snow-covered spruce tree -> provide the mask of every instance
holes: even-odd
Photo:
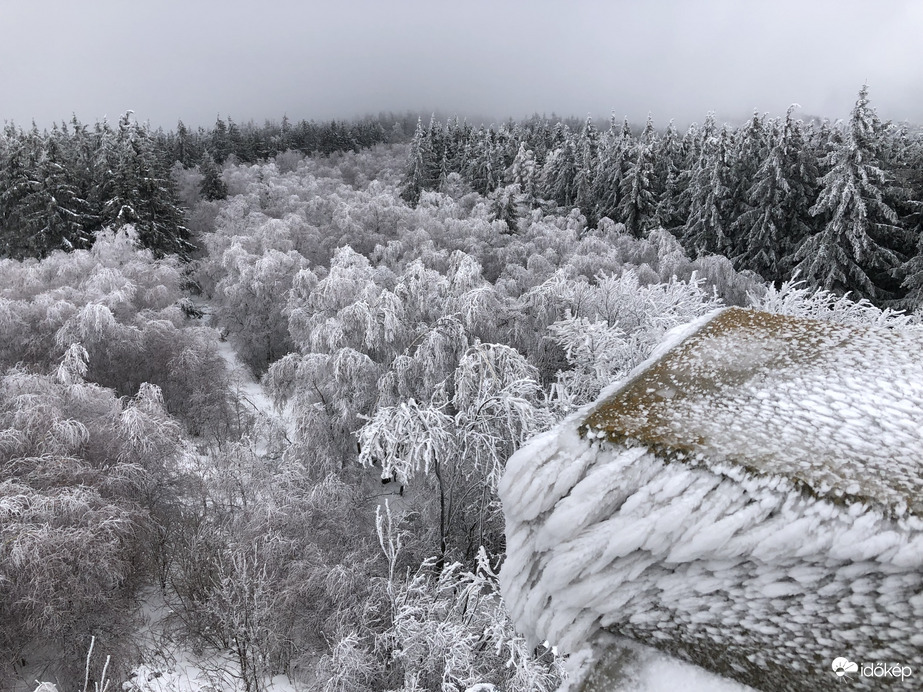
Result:
[[[749,192],[756,179],[757,173],[767,156],[769,147],[766,117],[754,111],[752,117],[741,127],[732,132],[729,147],[728,197],[727,208],[729,239],[730,248],[728,254],[732,256],[740,255],[746,243],[741,227],[737,222],[740,216],[749,209]]]
[[[682,225],[686,221],[677,211],[679,190],[678,179],[681,173],[680,167],[683,161],[682,141],[672,120],[663,136],[654,140],[652,155],[654,164],[653,189],[656,204],[655,215],[656,225],[671,231]]]
[[[519,190],[523,197],[523,203],[528,211],[536,204],[538,189],[537,191],[539,177],[534,152],[527,148],[526,142],[522,141],[513,162],[507,172],[506,179],[508,183],[519,185]]]
[[[788,277],[791,270],[789,262],[797,246],[810,232],[808,211],[813,187],[814,168],[811,164],[810,153],[806,152],[799,121],[793,120],[791,107],[783,123],[772,122],[769,127],[769,151],[756,173],[754,181],[747,194],[748,209],[734,222],[738,229],[739,253],[735,260],[738,266],[756,271],[767,280],[778,282]]]
[[[561,144],[549,153],[542,171],[542,197],[554,201],[558,206],[569,208],[574,204],[575,181],[578,172],[577,163],[576,144],[572,135],[563,125],[559,123],[562,140]]]
[[[431,170],[433,165],[430,144],[427,140],[426,133],[422,125],[422,119],[418,119],[417,126],[410,144],[407,167],[403,189],[401,195],[403,199],[414,207],[419,201],[421,192],[432,187]]]
[[[690,211],[691,199],[687,193],[701,157],[703,141],[706,137],[700,130],[696,123],[691,123],[681,139],[677,135],[673,143],[673,151],[674,171],[667,170],[663,189],[658,200],[657,215],[664,227],[681,239]],[[710,113],[703,126],[704,130],[714,136],[714,119]],[[666,136],[664,142],[670,141]]]
[[[616,209],[616,220],[624,224],[627,231],[635,237],[639,237],[649,229],[656,210],[656,201],[653,189],[654,164],[653,157],[653,144],[652,137],[642,138],[636,142],[627,156],[625,170],[620,183],[620,200]]]
[[[203,156],[199,165],[199,170],[202,176],[200,191],[203,198],[212,201],[226,199],[228,192],[226,186],[221,178],[221,171],[210,152],[206,151]]]
[[[173,253],[184,255],[192,248],[188,240],[188,231],[183,225],[183,213],[178,204],[169,171],[157,157],[150,130],[133,120],[129,111],[120,118],[117,131],[107,136],[114,136],[111,150],[101,149],[101,165],[105,167],[100,183],[104,187],[96,194],[102,202],[101,226],[117,228],[130,223],[136,227],[141,243],[158,254]]]
[[[485,196],[494,189],[502,177],[504,168],[497,169],[496,153],[493,138],[493,131],[482,126],[469,139],[471,144],[465,175],[474,190],[480,194]]]
[[[916,254],[899,268],[904,277],[901,287],[908,291],[902,302],[908,309],[917,310],[923,302],[923,231],[919,231],[918,236]]]
[[[674,178],[682,159],[682,139],[679,134],[674,121],[671,119],[662,135],[654,137],[652,141],[654,151],[655,191],[659,198],[666,188],[666,182],[672,173]]]
[[[29,192],[38,173],[38,162],[41,156],[40,142],[37,137],[29,137],[11,124],[7,124],[3,130],[2,145],[2,158],[0,158],[0,223],[3,229],[2,246],[3,256],[20,258],[35,253],[35,243],[29,232],[21,204],[22,200]]]
[[[573,183],[573,204],[594,224],[593,216],[595,212],[595,182],[594,177],[598,167],[597,161],[598,157],[599,136],[592,119],[588,116],[576,142],[575,153],[575,173]]]
[[[599,140],[597,166],[594,177],[596,183],[595,196],[596,203],[595,218],[607,217],[614,220],[618,215],[619,192],[626,159],[633,145],[631,130],[626,118],[622,123],[618,123],[614,113],[611,114],[609,127]]]
[[[689,210],[682,236],[683,245],[698,256],[706,254],[723,254],[730,249],[729,222],[728,152],[729,136],[727,128],[722,128],[718,134],[708,134],[713,128],[705,127],[703,131],[703,140],[700,154],[694,168],[689,173],[689,182],[683,193]]]
[[[68,140],[56,126],[50,135],[41,136],[34,126],[28,137],[32,144],[40,153],[31,176],[19,191],[18,205],[24,226],[23,231],[29,240],[30,253],[42,256],[55,249],[71,249],[88,247],[92,240],[89,230],[94,222],[87,200],[83,198],[75,180],[76,168],[68,159],[66,147]]]
[[[520,220],[525,216],[527,208],[525,198],[518,184],[515,183],[499,187],[490,194],[490,214],[493,219],[504,223],[509,234],[519,232]]]
[[[907,127],[901,127],[892,133],[889,160],[895,180],[895,187],[900,191],[895,210],[899,215],[907,233],[905,245],[901,252],[909,258],[899,267],[897,274],[902,280],[902,288],[908,291],[900,303],[907,309],[916,310],[923,301],[923,228],[923,171],[918,163],[923,157],[923,139],[918,132],[910,132]]]
[[[884,127],[869,104],[867,86],[863,86],[842,136],[842,140],[824,162],[829,169],[820,181],[823,186],[810,212],[824,221],[824,228],[803,241],[795,255],[800,275],[816,286],[839,293],[851,292],[858,296],[879,300],[894,297],[894,283],[889,276],[902,260],[894,250],[903,232],[891,201],[891,177],[883,167],[882,152]]]

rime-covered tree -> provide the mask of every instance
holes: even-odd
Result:
[[[616,211],[616,219],[624,224],[629,233],[638,238],[649,228],[656,211],[656,201],[653,190],[654,180],[653,144],[651,137],[642,138],[635,143],[625,161],[625,171],[620,183],[620,198]]]
[[[204,198],[211,201],[225,199],[227,196],[227,187],[221,177],[221,171],[210,152],[206,151],[203,156],[199,165],[199,171],[202,175],[200,186],[201,193]]]
[[[718,134],[709,134],[710,127],[703,129],[703,140],[698,161],[690,172],[688,185],[683,193],[689,210],[682,237],[685,246],[692,249],[699,256],[706,254],[722,254],[729,249],[728,218],[729,191],[728,182],[728,131],[723,128]]]
[[[23,132],[8,123],[4,129],[2,156],[0,160],[0,225],[2,223],[3,255],[19,257],[30,253],[30,241],[25,222],[22,201],[28,193],[37,172],[40,151],[35,150],[36,141],[27,139]]]
[[[739,254],[745,241],[738,233],[738,226],[734,223],[748,208],[749,192],[756,179],[757,173],[766,159],[769,146],[765,118],[755,111],[746,124],[734,132],[730,143],[728,184],[729,188],[728,210],[731,234],[732,254]]]
[[[597,169],[598,145],[599,136],[592,119],[588,116],[576,142],[575,151],[575,173],[573,183],[573,203],[589,220],[595,215],[595,183],[594,176]]]
[[[566,131],[563,125],[559,124],[563,138],[562,143],[549,153],[542,171],[542,183],[543,197],[552,200],[561,207],[571,207],[574,203],[574,183],[578,173],[577,164],[576,145],[569,131]]]
[[[496,165],[496,155],[491,131],[481,126],[472,136],[472,142],[467,159],[467,176],[474,190],[485,196],[494,189],[502,176],[503,169],[497,170]]]
[[[607,217],[613,219],[618,216],[617,208],[619,200],[619,192],[625,165],[625,160],[633,144],[630,127],[626,119],[619,125],[613,113],[610,119],[610,126],[601,139],[598,150],[595,193],[597,218]]]
[[[515,233],[519,230],[520,220],[526,213],[527,209],[525,197],[521,192],[518,182],[508,185],[499,187],[490,194],[490,212],[493,219],[504,222],[508,233]]]
[[[902,232],[891,201],[891,179],[882,162],[883,126],[869,103],[867,86],[862,87],[841,140],[825,161],[830,170],[819,180],[823,186],[810,212],[824,221],[822,230],[804,240],[795,255],[801,275],[820,287],[839,293],[851,292],[872,298],[885,298],[891,296],[889,274],[900,264],[900,256],[893,250]]]
[[[135,225],[141,244],[160,253],[186,253],[191,247],[187,240],[188,232],[183,223],[183,213],[179,206],[171,177],[158,159],[149,130],[132,119],[130,111],[120,118],[118,129],[114,134],[113,146],[104,162],[108,166],[112,176],[101,193],[103,225],[118,228],[127,224]]]
[[[407,170],[401,195],[403,199],[414,207],[419,201],[421,192],[429,187],[432,182],[429,177],[430,153],[426,135],[422,125],[422,120],[418,119],[416,130],[411,141],[409,149]]]
[[[747,209],[735,222],[741,242],[735,259],[740,267],[756,271],[769,280],[779,282],[789,276],[791,268],[789,263],[798,245],[810,232],[809,202],[813,197],[816,172],[810,152],[806,150],[800,122],[794,119],[792,106],[781,124],[774,120],[770,125],[768,154],[757,171],[754,181],[747,193]]]
[[[672,120],[661,138],[655,140],[653,154],[653,190],[656,202],[656,210],[655,214],[656,224],[667,229],[675,229],[684,223],[685,219],[680,217],[677,211],[678,185],[678,178],[682,161],[682,142]]]
[[[209,136],[208,148],[212,153],[218,163],[223,163],[232,150],[228,135],[228,127],[219,114]]]
[[[523,196],[523,201],[528,209],[535,205],[537,197],[538,172],[534,154],[532,150],[527,148],[526,142],[522,140],[515,158],[507,173],[507,182],[518,185],[520,192]]]
[[[19,202],[27,236],[33,253],[40,254],[55,249],[70,249],[87,247],[93,242],[89,231],[92,221],[87,202],[82,196],[73,178],[74,168],[68,165],[60,132],[56,129],[46,140],[33,176]]]
[[[784,259],[783,236],[785,232],[782,202],[790,194],[790,187],[784,172],[782,137],[774,123],[770,129],[770,138],[774,143],[767,157],[757,172],[755,182],[749,190],[747,198],[750,207],[735,222],[735,227],[740,229],[741,254],[737,258],[739,265],[757,271],[766,278],[775,281],[781,279]]]

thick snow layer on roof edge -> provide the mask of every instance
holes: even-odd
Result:
[[[571,429],[537,439],[515,455],[501,491],[507,522],[507,558],[500,575],[505,602],[519,630],[537,642],[547,640],[564,652],[576,652],[607,631],[635,639],[760,689],[805,690],[829,684],[833,658],[902,662],[923,673],[923,524],[915,516],[894,522],[873,511],[845,512],[841,506],[794,492],[780,480],[728,474],[670,463],[638,448],[614,451],[609,444],[583,440]]]
[[[701,329],[729,308],[723,307],[709,312],[688,323],[674,327],[666,332],[659,344],[655,347],[648,358],[634,368],[624,377],[604,388],[595,402],[582,409],[583,416],[598,405],[616,395],[619,391],[630,383],[641,373],[648,369],[668,352]]]
[[[908,512],[923,516],[923,345],[923,334],[872,327],[848,326],[732,308],[690,327],[680,342],[667,343],[633,375],[606,394],[581,423],[581,435],[608,439],[612,442],[643,445],[666,457],[707,465],[723,464],[757,474],[778,475],[796,482],[806,492],[844,504],[865,503],[899,516]]]
[[[693,334],[727,308],[722,308],[711,312],[689,323],[675,327],[667,332],[661,342],[647,359],[636,367],[624,378],[604,389],[596,402],[587,404],[568,416],[556,429],[539,435],[532,439],[529,445],[508,460],[505,474],[500,483],[499,491],[502,497],[513,491],[508,487],[517,478],[528,472],[527,468],[531,465],[533,454],[526,450],[535,450],[538,454],[545,444],[557,444],[560,437],[564,436],[576,443],[578,438],[577,427],[599,403],[610,398],[671,349]],[[560,468],[549,469],[549,477],[544,481],[552,483],[552,487],[544,487],[540,478],[533,486],[534,492],[521,500],[520,505],[527,506],[541,494],[543,500],[534,506],[535,513],[528,518],[533,518],[567,493],[582,471],[580,463]],[[555,475],[554,479],[549,478],[551,473]]]
[[[831,661],[842,656],[859,663],[900,663],[923,676],[923,519],[911,513],[897,516],[872,503],[846,503],[804,491],[798,480],[783,472],[754,473],[730,459],[712,459],[710,464],[686,463],[638,444],[621,444],[605,437],[581,436],[579,426],[596,404],[572,416],[556,430],[537,437],[510,459],[500,489],[507,525],[507,560],[500,575],[505,600],[518,629],[537,642],[547,640],[566,653],[579,651],[611,633],[638,641],[763,690],[826,690],[836,683]],[[672,349],[714,319],[713,314],[675,332],[648,362],[603,394],[602,401],[611,398]],[[849,682],[852,689],[873,689],[880,681],[855,675]],[[920,689],[920,680],[888,680],[892,689]]]

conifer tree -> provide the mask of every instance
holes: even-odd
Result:
[[[908,258],[900,267],[897,274],[902,280],[902,288],[909,291],[902,301],[906,308],[916,310],[923,302],[923,168],[919,163],[923,158],[923,138],[918,134],[912,134],[903,127],[893,144],[892,164],[895,175],[899,176],[901,195],[898,210],[908,235],[907,241],[911,246],[905,251]]]
[[[725,127],[716,135],[709,135],[707,127],[704,131],[701,153],[695,167],[690,173],[688,186],[684,192],[689,211],[682,237],[684,246],[699,256],[706,254],[723,254],[729,250],[728,217],[729,188],[728,183],[728,133]]]
[[[527,209],[524,196],[518,183],[513,183],[509,185],[499,187],[490,194],[490,212],[493,219],[505,222],[508,233],[516,233],[519,229],[520,220],[525,214]]]
[[[889,297],[889,274],[900,264],[900,258],[893,249],[902,233],[896,213],[890,202],[891,178],[882,166],[883,126],[869,103],[867,85],[862,87],[842,137],[842,141],[828,156],[825,162],[830,170],[820,181],[824,185],[810,213],[824,220],[824,229],[804,240],[795,255],[801,274],[817,286],[839,293],[852,292],[859,296],[877,299]]]
[[[588,116],[575,146],[575,172],[573,182],[573,203],[587,218],[592,226],[595,213],[595,185],[594,176],[597,166],[598,134],[591,117]]]
[[[738,256],[746,250],[747,240],[738,221],[741,216],[750,209],[749,200],[750,190],[756,179],[757,173],[766,160],[769,147],[765,119],[754,110],[753,116],[744,126],[733,133],[729,155],[729,173],[728,177],[729,197],[727,206],[729,222],[731,256]]]
[[[575,143],[569,131],[563,124],[559,123],[556,127],[556,139],[559,131],[563,140],[549,153],[542,171],[542,183],[543,197],[550,200],[563,207],[571,207],[574,202],[574,181],[577,174],[576,149]]]
[[[11,124],[7,124],[4,130],[4,146],[2,162],[0,166],[0,221],[3,231],[3,255],[19,258],[30,253],[30,245],[21,203],[29,188],[37,167],[37,152],[30,151],[30,144],[22,132]]]
[[[401,197],[412,206],[417,206],[422,191],[430,186],[431,182],[428,177],[429,157],[428,145],[422,124],[422,120],[418,118],[417,126],[411,142],[408,160],[408,168],[405,177]]]
[[[650,226],[656,210],[656,202],[653,191],[653,168],[652,133],[650,137],[643,137],[635,144],[626,160],[626,169],[620,184],[620,200],[616,209],[617,220],[623,223],[628,232],[639,238]]]
[[[619,191],[624,170],[625,159],[633,143],[630,129],[626,120],[620,125],[616,122],[614,112],[610,118],[610,126],[601,139],[597,160],[597,169],[595,177],[596,185],[595,195],[596,201],[596,218],[607,217],[614,220],[618,215],[617,210],[619,199]]]
[[[496,158],[490,130],[480,126],[477,132],[473,134],[473,142],[468,159],[467,176],[474,190],[480,194],[486,195],[495,188],[504,169],[496,170],[495,165]]]
[[[192,166],[197,158],[191,134],[185,125],[182,120],[178,120],[174,141],[173,154],[173,159],[180,162],[184,167],[188,167]]]
[[[210,152],[206,151],[203,156],[199,166],[199,170],[203,177],[200,186],[201,193],[204,198],[208,200],[219,200],[227,198],[227,188],[221,176],[221,172]]]
[[[662,138],[655,140],[653,155],[653,181],[652,186],[656,201],[655,224],[669,230],[673,230],[684,224],[685,220],[678,212],[678,178],[683,155],[682,143],[672,120]]]
[[[19,201],[26,234],[29,239],[30,254],[43,255],[54,249],[75,249],[88,247],[93,239],[87,229],[90,225],[88,206],[73,181],[73,167],[68,165],[62,133],[56,127],[51,135],[43,138],[34,130],[35,146],[43,149],[36,163],[35,173]]]
[[[207,148],[212,152],[217,163],[223,164],[228,155],[232,152],[231,144],[228,135],[228,126],[218,115],[214,127],[210,134],[210,141]]]
[[[507,175],[507,181],[512,184],[517,184],[523,197],[523,201],[527,208],[532,208],[536,202],[538,178],[536,162],[533,151],[527,148],[526,142],[522,141]]]
[[[105,182],[101,197],[104,225],[117,228],[132,223],[137,230],[140,242],[157,253],[186,253],[191,247],[187,241],[188,231],[183,225],[183,217],[169,173],[163,169],[157,158],[148,129],[132,119],[130,110],[121,117],[111,150],[106,147],[106,165],[114,164],[114,168],[110,168],[111,180]]]
[[[639,139],[649,145],[653,145],[657,137],[652,115],[649,113],[648,117]]]
[[[769,280],[779,282],[789,277],[791,271],[790,260],[798,245],[810,232],[810,217],[808,211],[814,195],[814,181],[817,172],[810,153],[806,149],[800,122],[793,118],[794,106],[789,108],[785,119],[781,124],[774,120],[770,126],[768,154],[758,170],[747,195],[748,209],[735,221],[743,242],[736,260],[741,267],[756,271]]]
[[[783,251],[782,237],[784,233],[783,200],[787,199],[791,191],[784,172],[784,152],[781,134],[774,122],[770,128],[770,137],[775,143],[770,150],[769,154],[757,172],[756,180],[748,192],[747,200],[750,207],[735,221],[735,227],[740,229],[739,235],[743,248],[736,260],[739,265],[756,271],[769,280],[778,281],[782,279]]]

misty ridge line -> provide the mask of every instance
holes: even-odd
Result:
[[[881,121],[869,102],[867,86],[863,86],[847,123],[797,119],[793,105],[782,118],[756,114],[740,126],[720,125],[713,114],[681,133],[672,122],[663,131],[649,118],[642,129],[613,116],[603,129],[594,120],[537,116],[488,126],[447,118],[384,114],[351,122],[283,121],[256,126],[218,118],[212,128],[189,129],[180,121],[175,131],[154,130],[125,113],[114,127],[105,121],[89,127],[76,120],[42,132],[7,125],[0,140],[0,216],[5,229],[0,254],[11,257],[43,256],[52,250],[88,248],[99,231],[132,223],[144,248],[187,258],[197,244],[186,228],[175,184],[179,170],[196,169],[203,178],[201,193],[206,199],[222,199],[222,168],[230,163],[256,164],[285,152],[324,156],[359,151],[380,144],[410,143],[401,196],[410,206],[418,206],[425,191],[457,198],[471,191],[489,199],[492,218],[505,224],[506,233],[522,233],[536,211],[544,215],[578,210],[590,228],[608,220],[639,239],[659,227],[674,234],[693,258],[713,254],[729,258],[738,270],[749,270],[777,284],[798,276],[813,286],[898,308],[913,309],[920,301],[923,280],[917,200],[923,200],[919,131]]]
[[[199,125],[190,130],[181,117],[174,129],[166,130],[162,127],[153,127],[148,119],[139,121],[145,128],[162,136],[192,132],[200,136],[224,130],[252,133],[263,130],[263,137],[268,133],[283,132],[290,129],[308,128],[318,130],[355,125],[362,123],[399,124],[404,137],[409,137],[417,120],[428,121],[435,120],[445,122],[456,120],[469,125],[496,130],[502,126],[506,127],[533,122],[563,123],[572,129],[580,128],[590,118],[596,127],[602,129],[616,118],[630,123],[633,134],[640,134],[647,124],[618,114],[619,110],[613,107],[607,117],[593,115],[590,111],[583,117],[574,114],[560,115],[554,111],[549,114],[533,111],[530,115],[502,117],[454,110],[421,108],[397,112],[391,111],[369,111],[349,117],[333,118],[300,118],[294,121],[286,113],[279,119],[265,118],[261,126],[255,118],[237,121],[229,114],[217,113],[215,124],[208,126]],[[702,120],[714,120],[723,125],[733,127],[735,123],[743,124],[753,116],[770,117],[770,111],[754,107],[752,111],[741,111],[737,116],[717,118],[717,109],[709,109],[704,112]],[[841,122],[843,118],[835,118],[815,113],[804,113],[800,119],[816,124]],[[55,121],[50,129],[67,129],[82,123],[75,114],[68,120]],[[655,131],[664,132],[679,119],[671,116],[666,119],[667,125],[655,125]],[[4,119],[4,128],[22,129],[11,119]],[[50,128],[38,128],[33,118],[31,128],[47,135]],[[96,126],[110,122],[108,115],[95,120]],[[701,121],[687,118],[688,127],[697,127]],[[119,117],[134,116],[135,110],[125,109]],[[920,124],[909,121],[899,121],[909,127],[920,127]],[[650,110],[646,121],[658,122]],[[787,108],[801,109],[800,104],[792,103]],[[310,155],[319,149],[303,152]],[[862,88],[868,88],[867,82]]]

